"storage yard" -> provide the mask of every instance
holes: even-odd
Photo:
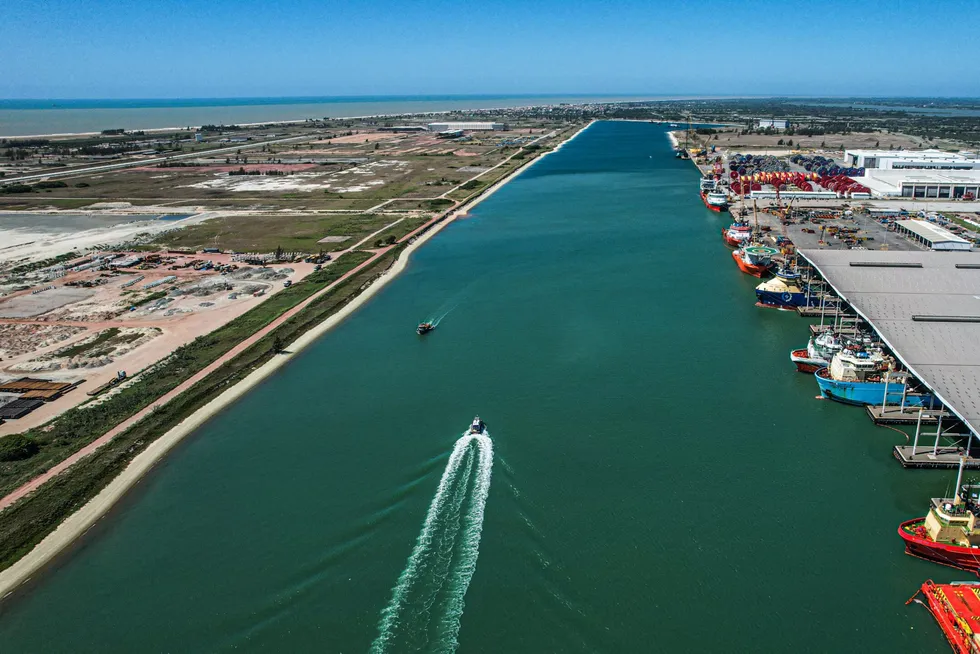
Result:
[[[183,344],[212,331],[279,292],[287,284],[305,277],[318,265],[310,261],[286,259],[266,264],[250,265],[251,256],[216,253],[156,253],[116,251],[94,253],[62,263],[24,272],[7,272],[0,281],[0,397],[14,398],[0,409],[0,435],[16,432],[38,425],[93,396],[129,381]]]

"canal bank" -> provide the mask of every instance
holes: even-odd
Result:
[[[956,578],[903,554],[893,527],[949,482],[944,476],[908,473],[895,466],[885,446],[897,435],[872,428],[862,411],[814,400],[812,381],[794,371],[785,353],[799,344],[801,321],[794,315],[755,309],[752,280],[738,272],[716,234],[727,217],[709,213],[693,192],[698,174],[671,154],[661,126],[601,122],[514,181],[412,256],[412,264],[369,303],[183,444],[108,519],[95,526],[76,554],[45,574],[31,591],[0,606],[0,639],[13,651],[214,651],[218,650],[365,651],[377,635],[378,618],[407,562],[453,443],[476,412],[488,422],[495,459],[476,571],[465,598],[459,651],[616,651],[733,649],[758,651],[878,649],[944,651],[929,617],[902,604],[924,578]],[[421,340],[413,332],[419,318],[449,312],[437,331]]]

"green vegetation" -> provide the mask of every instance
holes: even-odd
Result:
[[[146,304],[163,298],[168,295],[168,291],[158,291],[142,298],[131,303],[131,306],[136,307],[142,306]]]
[[[26,459],[36,454],[39,448],[35,442],[22,434],[13,434],[0,439],[0,462],[15,461]]]
[[[29,193],[33,190],[31,186],[19,183],[12,183],[4,186],[0,186],[0,193],[7,194]]]
[[[58,180],[53,181],[41,181],[34,184],[33,187],[35,189],[43,189],[64,188],[68,187],[68,183]]]
[[[116,336],[120,330],[113,327],[103,331],[93,340],[89,342],[79,344],[62,351],[57,354],[64,357],[74,357],[100,346]]]
[[[437,198],[435,199],[426,201],[425,206],[428,210],[435,211],[441,211],[453,205],[454,201],[447,198]]]
[[[271,252],[280,247],[287,252],[313,253],[333,246],[318,242],[326,236],[347,236],[349,242],[356,242],[397,219],[393,216],[380,214],[310,214],[305,215],[227,216],[213,219],[160,235],[151,244],[168,248],[185,247],[196,249],[211,247],[242,252]],[[426,216],[408,216],[391,231],[407,233],[425,222]]]
[[[23,274],[73,260],[81,256],[78,251],[72,251],[55,257],[15,267],[10,272],[11,275],[18,275]]]
[[[460,186],[460,190],[474,190],[480,187],[483,183],[481,180],[475,179],[467,182]]]
[[[93,454],[4,511],[4,519],[0,525],[0,569],[7,568],[48,534],[65,518],[98,493],[138,454],[170,428],[253,371],[277,352],[276,344],[288,343],[338,310],[359,293],[360,289],[391,265],[400,248],[396,248],[368,267],[313,302],[302,311],[175,399],[155,411]],[[100,435],[190,376],[289,308],[370,257],[368,253],[352,252],[334,264],[283,291],[224,327],[179,349],[159,368],[105,402],[97,411],[74,409],[53,423],[49,431],[33,430],[27,435],[40,446],[40,452],[26,460],[0,465],[4,493]]]

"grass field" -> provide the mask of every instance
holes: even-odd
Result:
[[[279,247],[288,252],[297,251],[311,253],[341,249],[350,246],[403,216],[387,214],[320,214],[300,215],[269,215],[220,217],[160,235],[152,244],[170,248],[195,248],[211,247],[246,252],[270,252]],[[382,236],[393,234],[399,237],[422,224],[432,216],[428,214],[406,214],[401,222]],[[317,243],[326,236],[347,236],[348,240],[338,243]]]

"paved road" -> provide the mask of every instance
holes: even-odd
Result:
[[[262,329],[240,343],[212,363],[130,418],[124,421],[102,436],[37,477],[26,483],[0,500],[0,511],[6,508],[62,473],[79,461],[91,454],[138,422],[150,413],[158,406],[163,406],[254,344],[260,339],[301,311],[311,303],[344,281],[372,264],[391,248],[372,250],[373,257],[349,271],[335,281],[286,312]]]

